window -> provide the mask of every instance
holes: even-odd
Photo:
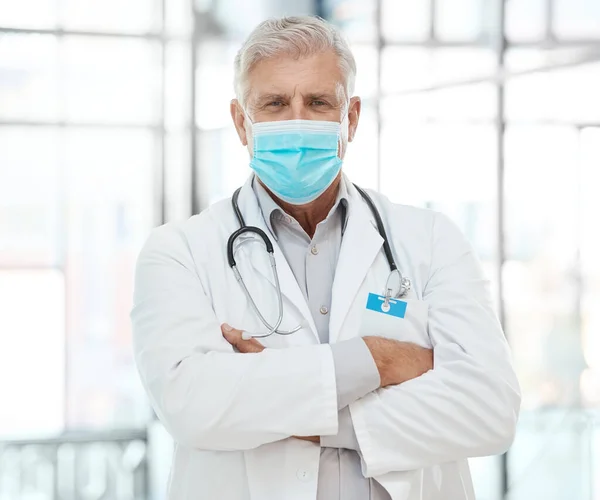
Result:
[[[600,320],[598,313],[600,232],[597,227],[600,150],[599,65],[600,3],[590,0],[507,0],[504,23],[496,6],[476,0],[422,2],[382,0],[380,19],[356,14],[360,1],[345,2],[338,24],[349,32],[351,42],[359,54],[378,51],[377,40],[382,41],[380,75],[373,59],[362,68],[371,72],[372,86],[367,86],[375,133],[361,148],[362,158],[379,158],[369,175],[392,200],[443,211],[457,223],[474,246],[489,278],[512,350],[523,391],[523,405],[517,438],[504,466],[499,456],[471,461],[478,499],[493,500],[503,499],[503,475],[507,480],[509,499],[543,498],[555,500],[587,498],[598,487],[595,466],[600,458],[599,428],[594,413],[600,403],[600,365],[598,335]],[[371,40],[353,38],[355,31],[376,33]],[[497,36],[504,30],[508,44],[503,54]]]
[[[65,324],[65,281],[63,273],[56,269],[35,269],[0,270],[0,300],[3,305],[3,312],[0,317],[0,376],[3,380],[2,411],[0,415],[0,436],[29,435],[33,430],[38,434],[61,432],[64,424],[65,392],[64,388],[66,331]]]
[[[2,303],[7,307],[0,324],[2,335],[0,351],[12,355],[2,363],[2,378],[18,381],[8,395],[11,411],[0,418],[0,434],[52,432],[68,428],[125,428],[143,426],[152,416],[133,363],[129,317],[135,259],[151,227],[162,220],[163,180],[180,177],[164,174],[164,169],[177,163],[172,140],[166,140],[167,116],[170,135],[184,141],[189,123],[175,107],[190,108],[186,101],[164,102],[162,81],[174,88],[173,75],[180,79],[185,73],[185,50],[167,38],[159,39],[164,20],[158,1],[113,2],[33,1],[0,3],[0,31],[9,28],[0,45],[0,257]],[[173,11],[186,2],[169,2],[169,30],[184,44],[185,28]],[[31,415],[31,419],[17,419],[16,415]],[[26,400],[19,398],[24,392],[32,396]]]

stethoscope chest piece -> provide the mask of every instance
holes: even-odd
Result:
[[[383,295],[390,298],[403,298],[408,294],[411,289],[412,285],[410,278],[404,277],[398,269],[395,269],[389,273],[385,286]]]

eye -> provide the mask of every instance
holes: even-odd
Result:
[[[328,103],[322,100],[314,100],[310,103],[314,106],[320,107],[321,106],[326,106],[327,104]]]
[[[278,107],[283,106],[283,102],[281,101],[272,101],[267,104],[268,107]]]

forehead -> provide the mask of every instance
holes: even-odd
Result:
[[[253,67],[248,76],[248,89],[250,97],[266,94],[283,94],[292,95],[297,91],[301,93],[338,93],[345,85],[344,76],[339,64],[339,57],[332,50],[302,57],[295,57],[291,55],[281,55],[261,60]]]

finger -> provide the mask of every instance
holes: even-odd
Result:
[[[235,346],[242,340],[242,331],[234,328],[229,325],[225,323],[221,325],[222,334],[229,343]]]
[[[318,436],[291,436],[297,439],[303,440],[315,443],[320,443],[320,437]]]
[[[240,352],[245,353],[256,353],[261,352],[265,349],[263,345],[255,339],[249,340],[243,340],[236,346]]]
[[[235,329],[226,324],[221,326],[223,335],[227,341],[237,349],[240,353],[255,353],[264,351],[264,346],[259,341],[255,339],[243,340],[242,335],[243,331],[241,330]]]

